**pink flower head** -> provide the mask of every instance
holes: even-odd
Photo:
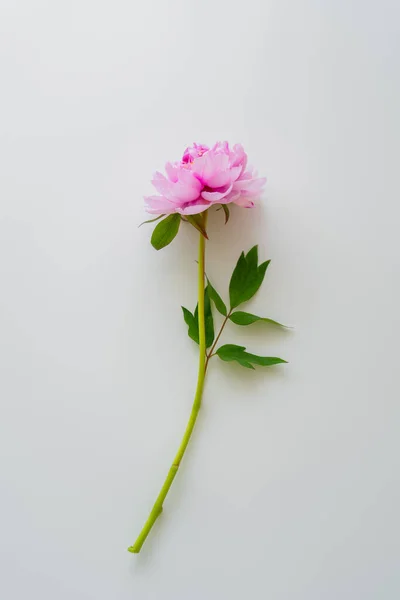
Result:
[[[145,197],[146,209],[151,214],[166,214],[179,213],[185,215],[191,215],[205,211],[214,204],[223,204],[234,203],[243,207],[250,208],[254,206],[254,200],[259,196],[266,181],[266,178],[258,178],[256,173],[250,168],[246,170],[247,156],[241,144],[236,144],[230,149],[228,142],[217,142],[212,148],[196,143],[186,149],[180,162],[167,163],[165,167],[166,176],[159,172],[155,173],[152,182],[159,195]]]
[[[201,144],[198,144],[194,143],[192,147],[187,147],[183,155],[182,162],[185,163],[192,163],[195,158],[200,157],[206,152],[209,151],[209,147],[205,145]]]

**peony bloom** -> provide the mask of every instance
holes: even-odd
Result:
[[[258,178],[255,172],[251,169],[246,170],[247,156],[242,146],[237,144],[230,148],[228,142],[217,142],[212,148],[196,143],[186,149],[180,162],[167,163],[165,167],[166,176],[159,172],[155,173],[152,182],[159,195],[145,197],[146,207],[147,212],[154,214],[168,214],[177,213],[185,215],[191,215],[205,211],[212,205],[234,203],[243,207],[250,208],[254,206],[254,201],[260,194],[265,183],[266,178]]]

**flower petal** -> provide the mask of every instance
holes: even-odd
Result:
[[[193,172],[200,180],[203,184],[212,187],[219,187],[224,184],[225,183],[213,185],[209,184],[212,177],[227,170],[229,165],[229,159],[228,155],[220,153],[216,154],[211,151],[207,151],[203,156],[195,159],[191,165],[191,169]],[[229,178],[228,180],[230,184]]]
[[[197,178],[191,175],[190,183],[184,183],[181,181],[174,182],[167,180],[165,176],[158,172],[156,172],[153,178],[152,182],[159,194],[176,203],[184,203],[192,201],[198,198],[201,187],[201,185]],[[182,173],[178,172],[178,177],[180,177]]]
[[[199,200],[194,202],[193,202],[182,208],[182,207],[176,209],[176,213],[177,212],[184,215],[191,215],[200,213],[208,209],[211,205],[211,203]]]
[[[244,172],[240,175],[239,180],[241,181],[245,179],[247,180],[253,178],[253,169],[250,168],[250,169]]]
[[[255,194],[259,193],[266,182],[266,178],[258,178],[256,179],[240,179],[234,182],[233,187],[234,190],[241,191],[248,193]]]
[[[170,214],[176,211],[176,204],[175,204],[166,198],[162,196],[149,196],[144,198],[146,205],[145,210],[151,214]]]
[[[223,198],[220,202],[222,204],[234,203],[236,200],[236,199],[240,197],[241,193],[240,191],[236,191],[232,190],[228,195]]]
[[[167,196],[170,190],[171,184],[171,182],[167,180],[165,176],[159,172],[156,172],[153,177],[152,182],[158,193],[165,196]]]
[[[246,167],[247,163],[247,155],[244,150],[243,146],[240,144],[235,144],[231,153],[230,158],[230,162],[232,167],[240,166],[240,173],[243,173]]]
[[[254,206],[254,202],[250,199],[247,197],[243,195],[239,195],[233,202],[237,205],[244,208],[253,208]]]
[[[186,168],[180,168],[177,173],[178,180],[182,183],[191,187],[198,190],[199,193],[202,188],[202,184],[192,171]]]
[[[232,184],[229,186],[225,186],[225,189],[213,191],[207,191],[203,190],[201,193],[202,198],[203,198],[208,201],[214,203],[219,202],[223,199],[231,192],[232,188]]]
[[[165,169],[169,180],[175,183],[178,179],[178,175],[177,174],[178,168],[176,164],[177,163],[173,164],[169,162],[167,162],[165,166]]]
[[[237,180],[241,173],[241,166],[236,166],[238,167],[233,167],[224,171],[216,172],[213,176],[209,178],[207,182],[207,186],[213,188],[217,188],[231,184],[233,181]]]

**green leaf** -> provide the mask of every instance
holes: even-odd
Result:
[[[206,346],[207,348],[211,346],[214,340],[214,326],[208,285],[205,290],[204,306],[205,324],[205,328]],[[198,305],[197,304],[193,315],[187,308],[182,307],[184,319],[188,327],[188,336],[199,345],[198,309]]]
[[[228,362],[235,361],[245,368],[254,368],[253,365],[266,366],[270,366],[288,362],[284,360],[276,357],[266,357],[260,356],[246,352],[246,348],[245,347],[232,344],[226,344],[218,349],[216,352],[220,359]]]
[[[138,227],[140,227],[144,224],[151,223],[156,221],[165,216],[165,214],[161,214],[155,218],[147,220],[141,223]]]
[[[262,284],[266,271],[271,261],[269,260],[267,260],[258,267],[258,268],[259,277],[261,278],[260,285]]]
[[[226,225],[230,217],[230,212],[228,207],[229,206],[225,204],[221,204],[223,211],[224,209],[225,217],[225,223]]]
[[[238,363],[242,366],[249,369],[255,370],[255,367],[250,363],[246,361],[242,360],[237,360]]]
[[[208,236],[205,227],[204,223],[204,219],[201,212],[200,214],[189,215],[185,215],[186,219],[190,223],[208,240]]]
[[[287,364],[287,361],[283,359],[276,357],[264,357],[249,353],[245,353],[248,360],[250,362],[257,365],[262,366],[271,366],[279,364]]]
[[[278,322],[268,318],[263,318],[253,314],[241,311],[236,311],[229,316],[230,320],[234,323],[238,325],[244,326],[252,324],[258,321],[283,327],[287,327],[286,326]]]
[[[235,307],[240,304],[242,294],[242,290],[245,286],[247,273],[247,265],[245,256],[243,251],[239,258],[235,268],[232,275],[229,286],[229,292],[231,307]]]
[[[255,245],[246,255],[242,252],[236,265],[231,278],[229,287],[229,291],[231,308],[235,308],[239,305],[253,297],[261,285],[264,279],[265,273],[270,261],[267,261],[258,266],[258,249]]]
[[[207,277],[208,287],[208,291],[210,298],[214,303],[218,312],[224,316],[228,315],[227,314],[227,309],[225,304],[215,289],[210,282],[208,278]]]
[[[198,323],[195,317],[189,310],[182,306],[183,313],[184,319],[188,327],[188,334],[190,338],[198,344],[199,344],[199,340]]]
[[[258,263],[258,246],[256,245],[250,249],[246,256],[246,260],[248,265],[250,269],[257,269]]]
[[[181,218],[179,214],[175,213],[170,215],[161,221],[155,228],[152,235],[151,239],[151,243],[156,250],[159,250],[170,244],[178,233]]]

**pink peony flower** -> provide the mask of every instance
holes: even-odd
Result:
[[[196,143],[186,149],[180,162],[167,163],[165,167],[167,177],[159,172],[155,173],[152,182],[159,195],[145,197],[146,207],[147,212],[154,214],[164,214],[179,213],[185,215],[190,215],[206,211],[211,205],[234,203],[243,207],[250,208],[254,206],[254,200],[259,196],[266,181],[266,178],[258,178],[256,173],[251,169],[246,170],[247,156],[241,144],[235,144],[231,150],[227,142],[217,142],[212,148]]]

